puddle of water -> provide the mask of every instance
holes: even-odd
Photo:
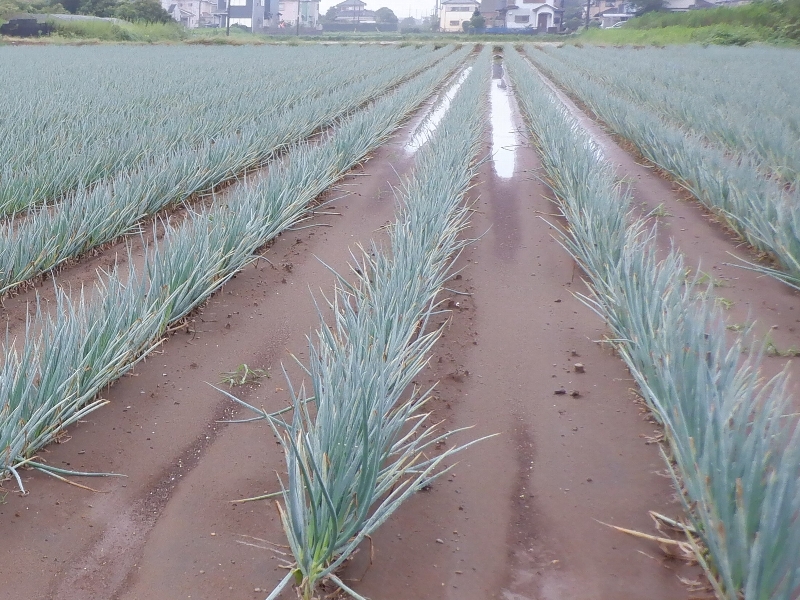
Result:
[[[492,79],[494,80],[498,79],[502,79],[504,75],[504,71],[502,63],[498,62],[492,62]]]
[[[432,136],[441,121],[449,109],[452,101],[455,97],[462,84],[472,70],[471,65],[461,72],[457,80],[440,98],[436,106],[429,115],[425,117],[415,131],[410,141],[406,144],[405,149],[411,155],[424,145]]]
[[[516,159],[517,134],[512,117],[512,111],[509,92],[502,76],[498,79],[492,82],[490,96],[491,146],[493,167],[497,176],[503,179],[509,179],[513,177]],[[499,72],[502,73],[502,65]]]

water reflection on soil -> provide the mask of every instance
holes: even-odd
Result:
[[[441,121],[449,109],[452,101],[466,78],[472,70],[471,65],[463,70],[454,84],[441,97],[432,111],[420,124],[414,132],[411,139],[405,147],[407,152],[411,154],[415,152],[425,144],[432,136]]]
[[[512,116],[511,102],[509,97],[510,93],[505,82],[502,64],[494,62],[492,76],[493,80],[498,80],[492,82],[490,97],[490,106],[492,137],[492,145],[491,149],[494,171],[499,178],[506,179],[511,179],[514,173],[516,158],[517,136]]]

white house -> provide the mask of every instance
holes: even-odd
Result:
[[[440,31],[445,32],[463,32],[463,23],[470,20],[475,10],[479,8],[480,2],[476,0],[443,0],[440,5]]]
[[[536,0],[516,0],[504,8],[506,29],[535,29],[541,32],[546,32],[552,28],[560,29],[563,10],[555,6],[555,0],[547,0],[543,2]]]
[[[334,6],[336,10],[336,16],[335,21],[338,23],[349,23],[358,24],[365,23],[369,24],[376,23],[375,11],[366,9],[366,3],[361,0],[345,0]]]
[[[187,28],[208,27],[218,27],[223,24],[224,20],[220,15],[218,8],[217,0],[162,0],[161,5],[170,15],[174,20],[180,22]]]

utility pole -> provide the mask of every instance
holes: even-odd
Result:
[[[585,25],[585,29],[588,30],[589,28],[590,18],[590,14],[591,0],[587,0],[586,8]]]
[[[226,16],[226,36],[230,36],[230,4],[231,0],[226,0],[227,13]]]

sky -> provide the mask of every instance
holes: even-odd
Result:
[[[409,16],[417,18],[421,18],[432,13],[434,9],[435,0],[365,0],[367,10],[376,10],[384,6],[390,8],[400,20]],[[321,0],[320,5],[320,13],[324,14],[329,8],[343,0]]]

